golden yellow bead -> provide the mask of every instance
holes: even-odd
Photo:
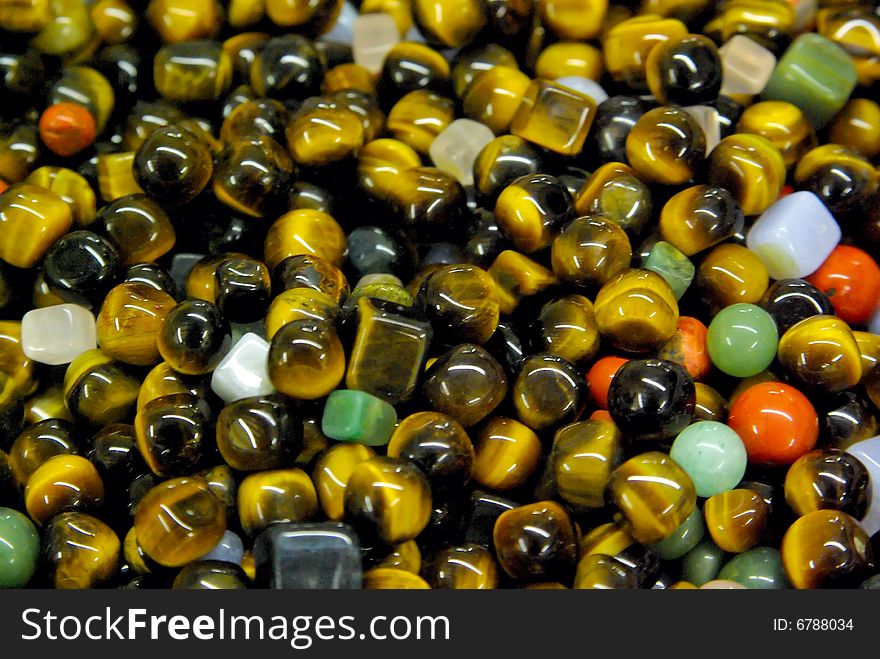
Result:
[[[85,513],[75,512],[65,512],[51,519],[44,532],[44,554],[47,558],[47,571],[50,582],[56,589],[83,589],[99,587],[109,581],[117,572],[121,547],[119,539],[115,532],[102,521]]]
[[[34,471],[28,479],[24,494],[25,504],[28,514],[37,524],[44,524],[57,514],[65,510],[100,506],[104,499],[104,486],[100,476],[90,461],[82,457],[73,455],[57,455],[44,463]]]
[[[439,94],[426,90],[418,90],[406,94],[392,107],[387,119],[387,129],[396,139],[402,141],[423,155],[427,155],[432,142],[455,118],[455,107],[453,101]]]
[[[242,528],[247,534],[254,537],[274,523],[299,523],[309,521],[315,517],[318,511],[318,501],[314,486],[310,478],[304,471],[295,468],[254,473],[246,477],[239,486],[237,496],[239,517]]]
[[[462,106],[465,116],[485,124],[498,136],[508,131],[531,81],[528,76],[515,68],[507,66],[495,66],[490,69],[477,74],[464,91],[462,97]]]
[[[51,245],[69,230],[73,222],[73,218],[70,206],[58,195],[43,187],[29,183],[22,183],[10,187],[0,198],[0,259],[11,265],[21,268],[30,268],[37,265]]]
[[[714,309],[718,310],[735,303],[758,304],[769,286],[769,276],[763,263],[755,253],[740,245],[730,244],[722,244],[711,250],[702,261],[697,272],[696,282],[704,297]]]
[[[763,498],[756,492],[746,489],[734,489],[712,496],[705,502],[703,510],[706,526],[715,544],[725,551],[739,553],[750,549],[758,544],[767,525],[770,510]]]
[[[429,584],[423,579],[417,575],[402,569],[394,568],[379,567],[366,571],[363,576],[363,589],[390,589],[397,590],[420,589],[430,589]]]
[[[264,259],[267,266],[272,269],[287,257],[303,254],[316,256],[326,259],[337,266],[341,266],[347,245],[345,233],[333,217],[320,211],[305,209],[298,209],[287,213],[278,218],[269,228],[264,244]]]
[[[513,489],[522,485],[535,473],[541,458],[542,446],[539,438],[530,428],[513,419],[502,417],[492,417],[480,426],[475,435],[474,445],[475,455],[473,466],[473,477],[476,482],[488,488],[500,491]]]
[[[762,135],[781,152],[786,169],[792,167],[808,151],[816,145],[816,137],[812,125],[800,109],[796,106],[783,101],[763,101],[750,106],[742,113],[736,132]]]
[[[553,79],[569,76],[577,76],[594,80],[598,80],[603,70],[602,52],[590,44],[574,41],[560,41],[546,47],[539,56],[536,65],[535,74],[537,78]]]
[[[37,376],[34,363],[24,355],[21,343],[21,323],[16,321],[0,321],[0,408],[5,408],[36,391],[38,384]]]
[[[122,283],[111,289],[101,306],[97,319],[97,334],[99,346],[110,356],[128,364],[146,366],[158,363],[161,359],[156,342],[163,320],[170,310],[177,304],[171,296],[148,285],[137,283]]]
[[[528,257],[513,250],[505,250],[496,257],[489,269],[488,273],[495,283],[496,297],[501,313],[509,315],[516,309],[522,298],[538,294],[550,287],[557,285],[559,281],[553,272]]]
[[[338,387],[345,374],[346,361],[343,347],[332,323],[306,319],[290,322],[280,328],[271,341],[268,356],[268,372],[271,382],[277,390],[293,398],[311,401],[328,395]]]
[[[657,45],[671,39],[682,38],[689,33],[687,26],[679,20],[649,14],[621,21],[609,29],[603,41],[603,50],[607,71],[616,81],[623,81],[638,88],[646,89],[645,64],[649,53]]]
[[[72,361],[65,372],[63,388],[67,407],[75,417],[84,419],[92,424],[101,426],[125,420],[130,417],[138,397],[140,382],[125,370],[107,353],[99,349],[94,349],[81,354]]]
[[[200,39],[209,39],[216,36],[223,24],[223,11],[217,0],[150,0],[146,12],[147,18],[164,43],[176,43]]]
[[[594,38],[598,35],[602,26],[609,4],[607,0],[538,0],[538,13],[545,26],[561,39],[567,39],[576,41]],[[557,74],[558,77],[564,74]]]
[[[83,227],[88,225],[94,221],[96,209],[96,199],[92,187],[84,177],[70,169],[62,167],[45,166],[37,169],[27,176],[26,181],[42,187],[56,194],[70,206],[73,219],[76,225]],[[143,259],[147,261],[152,259]]]
[[[855,386],[862,378],[862,359],[859,346],[852,331],[845,322],[834,316],[821,315],[807,318],[797,323],[785,332],[779,340],[778,358],[789,377],[804,387],[825,392],[841,391]]]
[[[101,198],[106,202],[110,202],[127,195],[139,193],[143,194],[143,190],[136,181],[133,172],[133,167],[135,155],[133,151],[117,153],[106,153],[98,155],[97,162],[98,185]]]
[[[359,444],[340,443],[333,446],[324,451],[316,462],[313,473],[313,478],[319,501],[322,509],[327,518],[331,520],[342,520],[344,513],[344,497],[346,485],[355,467],[362,462],[377,455],[370,447]]]

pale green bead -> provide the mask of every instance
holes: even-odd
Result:
[[[727,562],[718,574],[718,579],[732,580],[750,589],[784,589],[789,587],[782,563],[780,553],[777,549],[769,547],[756,547],[752,549],[734,556]]]
[[[651,546],[663,560],[674,560],[683,556],[692,549],[702,540],[705,530],[703,516],[699,508],[695,508],[689,517],[669,537]]]
[[[716,578],[722,566],[725,555],[724,551],[714,544],[711,539],[706,538],[685,555],[682,560],[682,566],[681,579],[699,587]]]
[[[701,421],[691,425],[679,434],[673,443],[669,453],[672,459],[686,471],[693,482],[697,496],[706,498],[734,488],[741,481],[746,469],[748,457],[744,444],[738,434],[731,428],[725,424],[713,421]]]
[[[772,317],[757,305],[740,303],[723,308],[714,318],[708,328],[707,339],[707,348],[711,360],[718,369],[731,376],[743,378],[750,377],[759,373],[767,368],[775,358],[779,340],[777,327]]]
[[[30,580],[36,568],[40,544],[39,535],[33,523],[26,517],[14,509],[0,507],[0,588],[19,588],[25,586]]]

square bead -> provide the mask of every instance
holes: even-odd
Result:
[[[352,55],[355,63],[362,66],[372,73],[377,74],[381,72],[387,54],[400,40],[400,33],[394,20],[388,13],[372,13],[359,15],[353,23]]]
[[[735,35],[718,50],[721,57],[723,72],[723,79],[720,93],[728,96],[741,95],[751,96],[761,93],[769,80],[776,66],[776,58],[773,53],[748,37],[740,35]]]
[[[322,418],[322,433],[330,439],[359,443],[370,446],[382,446],[388,443],[397,423],[397,415],[394,407],[383,400],[366,392],[351,390],[336,390],[326,400]]]
[[[609,98],[608,94],[600,84],[592,79],[581,76],[565,76],[555,79],[556,83],[574,90],[593,99],[598,106],[600,104]]]
[[[270,527],[255,540],[253,551],[256,573],[257,585],[274,589],[360,589],[362,584],[361,552],[357,536],[351,527],[340,523],[313,523],[309,524],[281,524]]]
[[[818,197],[810,191],[799,191],[783,197],[772,204],[753,225],[747,236],[747,245],[762,261],[773,279],[802,278],[817,270],[840,241],[841,231],[835,219]]]
[[[576,155],[580,153],[595,116],[597,106],[593,99],[565,86],[545,80],[538,79],[532,81],[525,93],[512,122],[511,131],[514,135],[561,155]]]
[[[244,398],[270,394],[275,391],[268,374],[268,359],[269,345],[265,340],[253,333],[248,333],[241,337],[214,371],[211,382],[211,389],[227,403]]]
[[[474,182],[473,169],[475,160],[484,147],[496,137],[491,129],[484,124],[470,119],[457,119],[448,125],[432,142],[429,148],[429,154],[436,167],[444,170],[455,176],[462,185],[471,186]]]
[[[777,100],[790,102],[801,109],[817,130],[825,126],[843,107],[856,85],[857,73],[851,57],[836,43],[818,34],[806,33],[797,37],[782,56],[762,94],[763,100]]]
[[[860,522],[865,531],[872,536],[880,530],[880,436],[876,436],[850,445],[845,451],[859,459],[869,472],[872,488],[872,498],[864,518]]]
[[[96,322],[92,312],[81,306],[73,304],[61,304],[29,311],[23,316],[21,326],[22,349],[26,357],[36,362],[49,365],[58,365],[67,364],[82,353],[97,347]]]

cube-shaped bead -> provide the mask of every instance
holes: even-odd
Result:
[[[361,589],[362,575],[361,551],[357,537],[352,528],[342,523],[313,523],[309,524],[281,524],[270,527],[256,539],[253,550],[256,572],[256,581],[259,586],[278,589]]]
[[[676,299],[680,299],[690,286],[694,278],[696,269],[688,257],[672,245],[664,241],[658,241],[651,249],[644,263],[644,268],[660,274],[666,281],[675,294]]]
[[[73,304],[62,304],[31,310],[23,316],[21,326],[21,342],[24,355],[33,361],[49,365],[69,364],[74,358],[87,351],[97,348],[96,322],[92,312],[81,306]]]
[[[762,260],[772,279],[802,278],[817,270],[840,241],[841,231],[835,219],[818,197],[810,191],[799,191],[781,198],[772,204],[753,225],[747,236],[747,247]]]
[[[796,38],[784,53],[762,93],[762,99],[787,101],[799,107],[810,120],[816,129],[820,129],[837,114],[847,101],[857,82],[857,72],[851,57],[837,44],[819,34],[805,33]]]
[[[387,54],[400,40],[400,35],[394,19],[388,13],[372,13],[359,15],[355,20],[352,27],[353,32],[352,49],[353,58],[355,63],[362,66],[372,73],[377,74],[381,71]]]
[[[597,104],[593,99],[565,86],[546,80],[538,79],[532,81],[525,93],[511,125],[511,132],[515,135],[535,144],[562,155],[576,155],[581,151],[590,128],[595,117]]]
[[[384,400],[365,392],[354,390],[337,390],[330,394],[325,403],[322,420],[322,433],[330,439],[364,444],[370,446],[381,446],[387,444],[394,430],[397,420],[395,408]]]
[[[574,90],[593,99],[597,105],[601,103],[608,98],[608,94],[600,84],[594,80],[581,76],[565,76],[555,79],[556,83]]]
[[[264,339],[251,332],[241,337],[214,371],[211,382],[211,389],[227,403],[244,398],[272,394],[275,390],[269,378],[267,366],[269,345]]]
[[[748,37],[736,34],[719,49],[723,70],[723,79],[720,93],[728,96],[739,95],[753,95],[761,93],[769,80],[776,66],[776,58],[773,53]]]
[[[473,169],[475,160],[483,148],[495,138],[494,132],[484,124],[470,119],[457,119],[451,123],[433,140],[429,148],[429,153],[436,167],[445,170],[455,176],[462,185],[471,186],[474,182]]]
[[[880,531],[880,436],[876,436],[848,446],[845,451],[858,458],[867,469],[869,473],[872,486],[872,498],[865,516],[860,522],[865,531],[871,536]]]

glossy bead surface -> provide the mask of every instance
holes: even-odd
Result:
[[[564,225],[552,243],[551,258],[554,274],[563,279],[590,290],[596,290],[613,278],[629,269],[632,256],[630,241],[625,231],[616,223],[600,216],[582,216]]]
[[[265,239],[264,248],[265,264],[272,270],[287,257],[299,255],[310,255],[326,259],[336,266],[341,265],[346,245],[345,234],[334,218],[320,210],[298,209],[287,213],[278,218],[270,227]]]
[[[64,202],[62,198],[46,189],[29,183],[23,183],[12,187],[0,197],[0,257],[8,264],[21,268],[29,268],[36,265],[53,244],[69,230],[73,219],[69,205]]]
[[[741,115],[737,128],[739,132],[760,135],[764,137],[780,151],[786,168],[794,166],[816,143],[815,131],[811,123],[797,106],[781,101],[764,101],[750,106]]]
[[[156,364],[161,358],[156,342],[166,316],[175,305],[174,299],[166,293],[157,290],[144,284],[130,283],[122,283],[111,289],[102,303],[97,318],[97,332],[98,344],[105,353],[125,363],[141,366]]]
[[[457,589],[478,590],[493,589],[498,586],[498,567],[494,558],[488,549],[472,543],[446,547],[428,559],[422,569],[422,574],[433,589]]]
[[[627,520],[633,537],[641,543],[657,543],[670,536],[693,512],[696,500],[693,483],[687,473],[668,456],[659,452],[648,452],[636,456],[623,463],[612,474],[609,486],[610,496]]]
[[[596,114],[596,102],[589,97],[557,83],[539,79],[532,82],[524,93],[522,102],[513,119],[511,126],[511,133],[537,145],[562,155],[576,155],[581,151]]]
[[[150,134],[138,150],[134,159],[134,172],[137,183],[150,196],[173,205],[185,203],[195,198],[204,188],[210,180],[213,168],[211,154],[198,137],[185,129],[173,126],[158,129]]]
[[[661,236],[687,256],[691,256],[742,231],[744,224],[744,218],[738,204],[727,190],[718,187],[702,185],[688,188],[672,197],[664,206],[660,215],[659,227]]]
[[[420,287],[416,304],[441,340],[482,344],[487,341],[497,327],[499,314],[498,304],[494,294],[494,283],[485,271],[475,266],[463,265],[440,266]]]
[[[493,534],[493,544],[500,565],[509,576],[522,581],[543,581],[556,579],[567,580],[574,571],[577,552],[575,533],[570,519],[564,508],[552,501],[541,501],[515,508],[501,514],[495,523]]]
[[[217,418],[216,434],[217,446],[226,463],[235,469],[242,471],[257,471],[285,467],[302,448],[302,424],[287,404],[277,396],[259,396],[234,401],[225,406]]]
[[[696,284],[704,298],[713,309],[719,310],[735,304],[758,304],[767,290],[769,280],[767,269],[757,255],[741,245],[733,244],[723,244],[715,247],[703,259],[697,271]]]
[[[723,138],[709,155],[707,164],[708,168],[708,180],[711,185],[726,188],[736,199],[745,215],[754,215],[764,212],[777,200],[784,184],[786,173],[784,160],[778,149],[767,139],[759,135],[739,133]]]
[[[68,455],[58,455],[41,464],[28,479],[24,494],[25,506],[29,516],[38,524],[43,525],[60,512],[69,510],[96,509],[103,503],[105,492],[104,485],[100,476],[92,463],[80,456]]]
[[[471,344],[462,344],[452,349],[437,360],[426,373],[422,390],[432,409],[450,416],[466,427],[473,426],[490,414],[507,396],[507,379],[501,366],[484,348]]]
[[[331,446],[321,453],[316,461],[312,477],[322,511],[330,520],[339,520],[343,518],[345,489],[352,472],[357,465],[376,456],[375,450],[365,445],[353,443],[344,443]]]
[[[755,375],[770,366],[776,355],[778,339],[778,332],[774,321],[768,313],[759,307],[751,304],[736,304],[725,308],[714,317],[708,329],[707,340],[708,351],[713,364],[722,371],[733,376],[743,378]]]
[[[605,503],[604,495],[613,471],[623,459],[623,438],[617,427],[612,423],[596,421],[580,421],[561,428],[556,432],[550,457],[554,487],[559,496],[574,510],[579,511],[602,507]]]
[[[651,546],[659,555],[662,560],[673,560],[681,558],[697,546],[703,538],[705,533],[705,528],[703,516],[698,506],[677,530],[662,541]]]
[[[22,341],[22,351],[26,357],[36,362],[51,365],[67,364],[84,352],[96,348],[97,342],[95,320],[91,312],[80,306],[73,304],[63,304],[30,311],[23,316],[21,325]]]
[[[121,544],[115,532],[102,521],[85,513],[75,512],[65,512],[53,518],[43,531],[42,552],[46,564],[48,581],[57,589],[82,589],[93,588],[106,584],[116,573],[120,557]]]
[[[284,325],[273,337],[268,351],[268,372],[272,385],[279,391],[293,398],[309,400],[326,396],[339,385],[345,373],[345,354],[334,327],[329,324],[300,319]]]
[[[694,118],[684,110],[673,106],[662,106],[649,111],[640,117],[626,138],[626,150],[627,160],[636,172],[646,181],[667,185],[677,185],[685,183],[693,178],[697,167],[702,163],[705,155],[705,136]]]
[[[625,350],[636,352],[646,351],[660,346],[672,336],[676,330],[678,318],[678,305],[672,290],[663,278],[654,272],[646,270],[632,269],[608,281],[600,290],[595,300],[596,321],[601,334],[611,340],[612,344]]]
[[[865,251],[857,247],[849,245],[837,245],[819,268],[807,278],[810,283],[827,295],[836,315],[849,324],[862,326],[866,325],[877,308],[880,297],[880,268],[874,259]]]
[[[311,479],[304,471],[295,468],[263,471],[250,474],[241,483],[237,492],[237,506],[239,518],[243,531],[250,536],[255,536],[275,524],[310,522],[318,513],[317,495]]]
[[[836,449],[821,449],[806,453],[793,463],[786,474],[785,483],[785,499],[791,509],[800,517],[816,510],[839,510],[859,519],[864,517],[872,497],[872,484],[869,477],[869,472],[857,457]]]
[[[525,359],[512,389],[514,407],[519,421],[539,432],[568,423],[576,419],[586,404],[586,386],[581,376],[570,362],[554,355],[546,354],[538,354]]]
[[[733,36],[723,44],[719,50],[723,71],[722,83],[720,93],[727,95],[752,95],[759,94],[763,90],[771,76],[776,65],[776,58],[774,54],[756,41],[745,35],[738,34]]]
[[[203,300],[187,300],[171,309],[162,322],[162,327],[157,337],[157,347],[162,358],[175,370],[186,375],[201,375],[213,371],[223,358],[231,346],[231,339],[229,325],[215,305]]]
[[[735,487],[742,479],[746,469],[747,457],[745,446],[737,433],[725,424],[711,421],[700,421],[688,427],[677,436],[670,450],[670,457],[686,471],[692,479],[697,496],[702,497],[710,497]]]
[[[268,395],[275,391],[268,372],[268,362],[269,344],[261,337],[252,333],[247,333],[240,338],[216,367],[211,378],[211,389],[227,403],[236,400],[253,396]]]
[[[353,390],[338,390],[331,393],[325,404],[321,424],[322,432],[329,438],[341,441],[355,442],[369,446],[383,446],[388,443],[397,422],[397,415],[392,405],[381,399],[365,392]]]
[[[781,335],[797,323],[804,319],[819,315],[830,315],[835,312],[828,297],[813,285],[803,279],[784,279],[775,282],[768,288],[761,301],[761,305],[773,318]]]
[[[0,562],[0,588],[18,588],[26,586],[36,570],[40,546],[40,537],[32,522],[23,514],[12,508],[0,508]]]
[[[152,471],[159,476],[180,476],[191,472],[199,467],[209,451],[213,442],[214,416],[207,402],[190,393],[162,396],[146,403],[138,412],[135,418],[135,425],[138,449]]]
[[[557,178],[542,174],[519,177],[502,191],[495,204],[495,216],[502,233],[510,240],[519,251],[528,254],[544,248],[551,244],[554,234],[570,217],[572,201],[570,195]]]
[[[771,547],[757,547],[733,556],[722,568],[717,577],[722,580],[731,580],[751,589],[784,589],[789,587],[782,564],[780,552],[776,549]]]
[[[66,404],[73,416],[95,425],[102,425],[121,421],[128,418],[134,407],[139,394],[140,382],[119,363],[102,350],[96,349],[81,354],[72,361],[65,373],[63,387]]]
[[[726,552],[739,553],[750,549],[759,543],[768,524],[769,508],[763,498],[755,492],[747,489],[734,489],[711,496],[705,503],[703,511],[707,528],[715,544]]]
[[[538,466],[542,450],[540,440],[533,430],[513,419],[495,416],[488,419],[473,434],[475,455],[473,465],[473,480],[490,489],[500,491],[513,489],[525,483],[534,473]]]
[[[854,387],[862,377],[861,351],[849,326],[835,316],[813,316],[799,322],[786,331],[780,339],[778,353],[779,362],[793,381],[808,390],[834,392]]]
[[[682,38],[674,38],[661,43],[651,51],[645,64],[648,86],[660,104],[672,103],[684,106],[696,105],[714,100],[718,96],[722,80],[722,62],[717,48],[711,40],[701,35],[688,35]]]

